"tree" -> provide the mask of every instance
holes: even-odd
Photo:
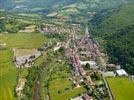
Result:
[[[130,73],[133,73],[133,66],[129,65],[131,64],[126,64],[124,67],[125,70]]]
[[[62,55],[63,53],[64,55],[65,49],[64,47],[60,47],[59,50],[59,51]]]
[[[96,73],[95,71],[94,73],[94,77],[96,80],[100,80],[101,78],[101,74]]]
[[[88,63],[86,63],[85,68],[90,69],[90,64]]]

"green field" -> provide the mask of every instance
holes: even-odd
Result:
[[[132,82],[133,81],[127,78],[120,77],[118,78],[107,78],[107,80],[111,89],[113,94],[115,98],[115,100],[132,100],[133,97],[134,99],[134,83]]]
[[[6,43],[8,48],[37,48],[41,46],[47,39],[48,38],[44,38],[46,37],[42,35],[44,34],[36,33],[19,33],[17,34],[9,34],[1,35],[0,38],[0,42],[5,43]]]
[[[55,80],[51,82],[49,86],[49,90],[50,96],[52,100],[67,100],[74,97],[79,96],[77,95],[81,94],[87,90],[83,87],[76,88],[72,88],[73,83],[72,82],[72,81],[62,79],[60,80]]]
[[[13,100],[18,99],[14,97],[14,89],[17,83],[17,73],[16,68],[13,62],[13,55],[12,48],[38,48],[46,41],[48,40],[42,35],[44,34],[34,33],[19,33],[17,34],[6,34],[0,35],[0,43],[3,42],[1,43],[5,43],[7,44],[6,48],[8,49],[4,50],[0,50],[0,100]],[[21,77],[25,77],[27,73],[27,71],[25,68],[24,70],[20,70],[20,75]]]
[[[15,100],[16,98],[14,96],[14,88],[16,84],[16,77],[17,79],[16,69],[14,63],[12,61],[13,54],[11,50],[0,50],[0,100]]]

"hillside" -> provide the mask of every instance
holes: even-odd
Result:
[[[60,20],[68,22],[80,23],[80,24],[84,22],[85,20],[83,19],[87,18],[89,21],[93,15],[99,11],[101,11],[105,9],[113,8],[117,8],[119,6],[123,4],[126,4],[133,1],[131,0],[117,0],[119,1],[113,0],[108,0],[110,1],[104,0],[59,0],[40,0],[36,1],[32,0],[1,0],[0,7],[0,11],[7,11],[14,12],[22,14],[28,14],[32,12],[32,13],[41,14],[43,18],[51,18]]]
[[[105,18],[101,15],[100,14],[100,20],[96,20],[94,19],[93,21],[95,24],[93,32],[95,37],[100,37],[104,40],[105,48],[106,51],[109,56],[109,61],[113,63],[121,64],[123,68],[127,70],[128,72],[133,73],[134,67],[134,44],[133,40],[134,36],[134,5],[132,4],[130,5],[126,5],[122,6],[117,10],[109,10],[110,13],[104,13],[106,14]],[[99,15],[95,17],[96,19],[97,17],[98,19]],[[94,22],[95,20],[96,22],[96,23]]]

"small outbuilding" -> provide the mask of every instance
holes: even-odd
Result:
[[[6,48],[6,45],[8,44],[4,43],[0,43],[0,49]]]
[[[84,100],[82,96],[77,96],[79,97],[76,97],[70,100]]]
[[[109,72],[104,72],[103,75],[105,77],[115,77],[117,75],[112,71],[107,71]]]
[[[107,64],[106,66],[107,70],[111,71],[116,70],[116,65],[114,64]]]
[[[131,75],[131,78],[134,83],[134,75]]]
[[[84,94],[83,96],[84,100],[93,100],[93,97],[89,96],[88,94]]]

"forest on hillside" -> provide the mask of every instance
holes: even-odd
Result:
[[[98,15],[96,15],[92,21],[93,25],[94,25],[93,28],[92,32],[94,37],[99,37],[104,40],[104,44],[105,50],[109,57],[109,62],[112,63],[121,64],[122,68],[123,68],[129,72],[129,73],[134,74],[134,38],[134,5],[132,4],[130,5],[124,5],[119,7],[121,8],[117,9],[110,9],[105,12],[103,11],[102,13],[98,13]],[[100,19],[97,19],[98,18]]]

